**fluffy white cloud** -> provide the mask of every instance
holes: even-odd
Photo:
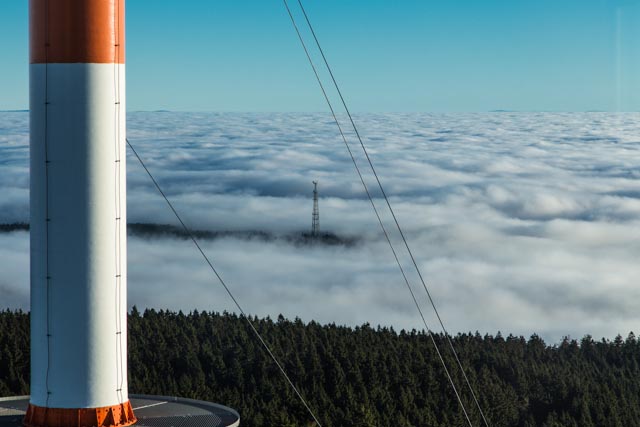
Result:
[[[536,332],[556,342],[564,335],[611,336],[640,328],[638,277],[640,266],[640,114],[570,113],[489,113],[485,114],[370,114],[356,117],[367,147],[449,330],[529,334]],[[128,136],[188,223],[196,229],[231,230],[264,230],[282,234],[310,228],[312,180],[319,180],[322,229],[363,238],[353,247],[295,246],[283,240],[266,241],[225,238],[202,243],[248,312],[263,315],[282,314],[326,322],[390,324],[400,328],[423,327],[346,151],[328,114],[258,114],[130,113]],[[142,239],[133,236],[129,241],[129,291],[131,304],[177,309],[236,310],[188,242],[165,238]],[[0,122],[0,222],[28,220],[28,116],[23,113],[1,113]],[[25,233],[0,236],[3,305],[28,306],[28,240]],[[129,218],[130,222],[176,223],[133,157],[129,157]],[[420,285],[352,133],[352,147],[412,283],[433,328],[437,326]],[[8,262],[12,255],[24,261]]]

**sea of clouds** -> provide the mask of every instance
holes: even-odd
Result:
[[[567,335],[578,338],[586,334],[609,337],[640,329],[640,113],[511,113],[459,114],[365,114],[354,118],[435,301],[450,332],[467,331],[529,335],[536,332],[554,343]],[[321,230],[361,238],[354,246],[295,245],[285,239],[269,241],[231,237],[201,242],[204,249],[247,313],[353,325],[366,322],[410,329],[424,327],[334,123],[327,114],[283,114],[138,112],[128,114],[128,137],[191,228],[206,230],[262,230],[278,234],[310,230],[313,180],[319,181]],[[170,237],[141,238],[129,237],[129,305],[185,310],[237,311],[191,243]],[[0,112],[0,224],[28,220],[28,112]],[[29,308],[29,244],[26,232],[0,233],[0,307]],[[128,222],[177,223],[134,157],[128,156]],[[352,132],[346,132],[358,162],[431,328],[439,330],[422,289]]]

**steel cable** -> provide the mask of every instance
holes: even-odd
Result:
[[[312,35],[343,106],[364,154],[370,167],[399,233],[428,298],[459,368],[467,386],[472,395],[474,401],[486,426],[489,427],[489,424],[480,405],[476,395],[451,340],[450,335],[446,328],[420,270],[403,231],[392,207],[379,177],[362,139],[331,68],[304,7],[301,0],[297,0],[306,22]],[[296,25],[286,0],[283,0],[302,43],[304,44]],[[304,48],[308,58],[311,62],[306,46]]]
[[[46,400],[46,408],[49,408],[49,400],[51,393],[49,379],[50,381],[51,349],[51,337],[50,312],[51,304],[50,299],[51,278],[50,273],[49,250],[49,239],[50,235],[49,228],[50,219],[49,214],[49,167],[50,163],[49,154],[48,126],[49,100],[49,89],[48,85],[50,36],[49,31],[50,10],[49,0],[46,0],[45,7],[45,38],[44,95],[45,99],[44,106],[44,146],[45,168],[45,241],[46,295],[46,328],[47,350],[47,363],[45,376]]]
[[[191,230],[182,219],[154,177],[130,142],[127,137],[126,142],[141,165],[181,225],[183,229],[193,243],[231,299],[249,326],[284,377],[315,422],[320,427],[322,427],[322,425],[298,389],[289,377],[283,367],[259,332],[250,318],[245,312],[240,304],[233,294],[228,286],[201,247]]]
[[[452,387],[457,399],[470,426],[472,425],[469,415],[447,367],[446,363],[443,357],[432,333],[428,325],[403,268],[381,218],[355,158],[345,136],[334,109],[311,57],[291,11],[286,0],[283,1],[302,46],[326,101],[346,147],[359,177],[369,200],[372,206],[383,233],[401,273],[428,334],[429,335],[444,369],[448,380]]]
[[[117,380],[116,391],[120,404],[124,403],[124,395],[123,391],[124,381],[124,361],[122,336],[123,332],[122,323],[122,282],[123,278],[122,269],[122,218],[121,179],[122,172],[121,157],[121,93],[120,88],[121,84],[120,67],[120,18],[121,0],[117,0],[114,6],[116,10],[113,17],[114,33],[113,75],[114,79],[114,114],[115,154],[114,162],[115,186],[115,270],[116,292],[116,364]]]

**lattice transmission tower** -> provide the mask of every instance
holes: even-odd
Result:
[[[318,195],[317,186],[318,182],[313,180],[314,187],[313,194],[313,201],[312,224],[312,233],[311,231],[312,236],[318,236],[320,232],[319,219]]]

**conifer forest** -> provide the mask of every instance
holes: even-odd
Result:
[[[251,319],[323,425],[327,427],[412,426],[448,427],[468,425],[446,376],[429,335],[422,331],[397,331],[391,328],[366,325],[351,327],[280,318]],[[633,333],[610,340],[596,340],[589,336],[576,340],[568,338],[554,345],[548,345],[538,336],[525,337],[466,333],[453,336],[453,343],[490,426],[553,427],[629,427],[640,425],[640,344]],[[188,314],[151,310],[140,312],[134,308],[129,316],[129,393],[171,395],[212,401],[234,408],[240,413],[242,426],[311,426],[313,420],[254,335],[246,319],[235,314],[194,312]],[[0,396],[29,394],[29,314],[22,311],[0,311]],[[434,339],[438,343],[474,425],[485,425],[443,336],[435,334]]]

